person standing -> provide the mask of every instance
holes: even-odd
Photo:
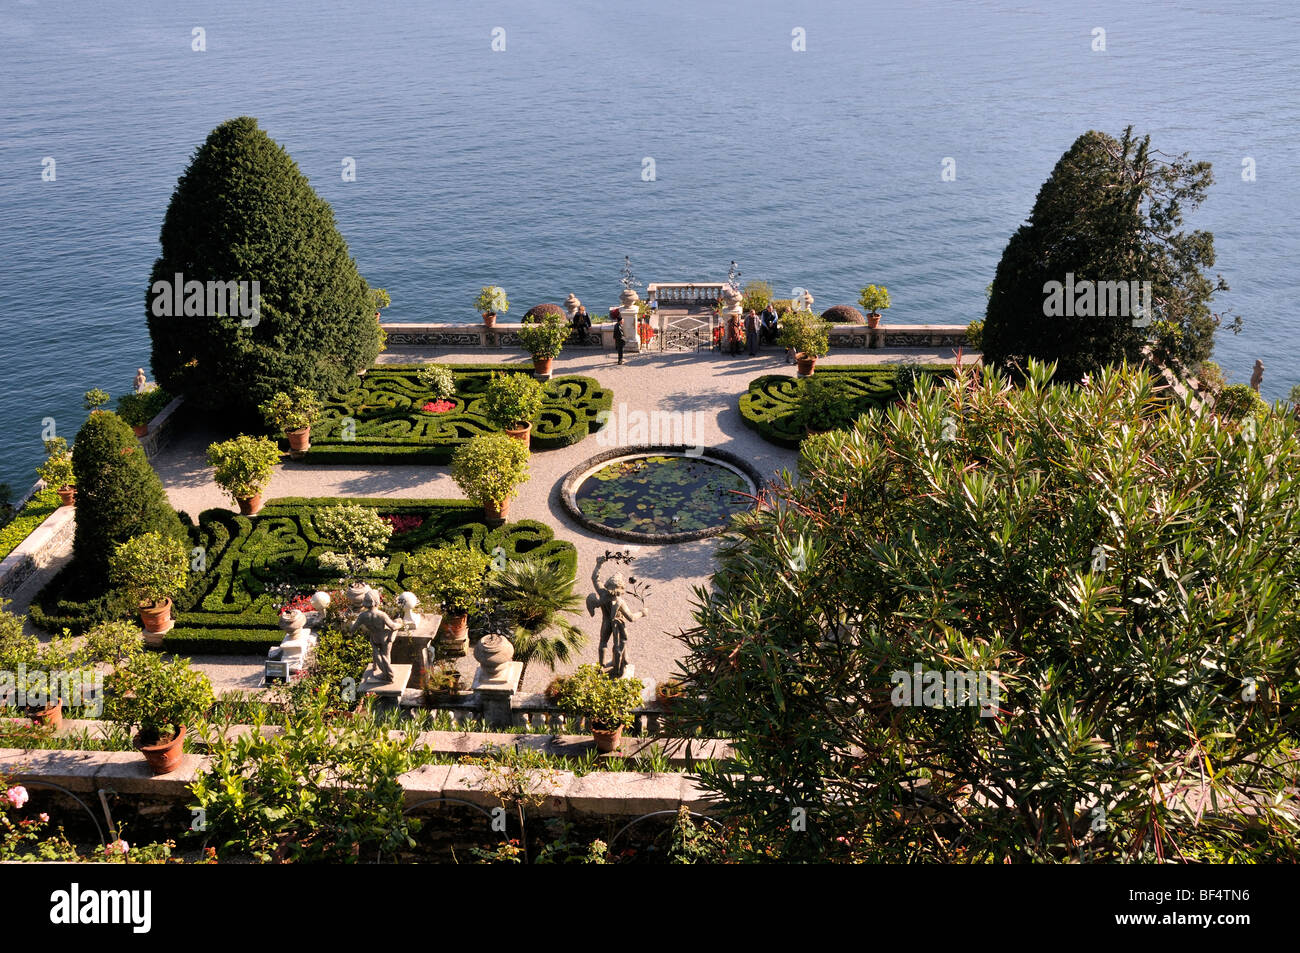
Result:
[[[615,322],[614,331],[614,340],[617,352],[617,364],[622,365],[624,361],[625,335],[619,309],[615,308],[610,312]]]
[[[758,322],[756,313],[753,309],[749,309],[745,314],[744,325],[744,331],[748,347],[749,356],[756,356],[758,351],[759,336],[758,335]]]
[[[727,331],[729,346],[729,353],[733,356],[740,354],[741,335],[741,322],[739,316],[733,313],[727,318]]]

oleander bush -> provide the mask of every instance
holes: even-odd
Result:
[[[486,390],[493,374],[533,374],[529,364],[473,364],[447,365],[455,374],[455,391],[447,397],[455,406],[442,413],[422,411],[432,395],[420,375],[428,365],[375,365],[363,377],[326,398],[320,420],[312,427],[312,448],[303,459],[311,463],[397,463],[448,464],[456,449],[476,435],[500,431],[488,416]],[[530,443],[533,451],[554,449],[574,444],[603,427],[600,414],[612,408],[613,393],[588,376],[561,376],[544,383],[542,409],[534,420]]]
[[[740,413],[745,423],[770,442],[791,449],[797,449],[808,431],[798,412],[812,386],[814,392],[843,392],[849,401],[846,409],[834,411],[833,420],[814,425],[814,429],[845,424],[870,409],[887,406],[901,396],[896,382],[904,365],[819,365],[813,377],[801,380],[790,375],[764,375],[751,381],[747,392],[740,397]],[[925,376],[940,378],[951,376],[953,371],[950,365],[907,365]]]

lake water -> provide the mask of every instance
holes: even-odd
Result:
[[[1213,162],[1218,181],[1193,223],[1216,233],[1219,270],[1233,288],[1217,303],[1245,316],[1246,331],[1221,338],[1216,355],[1232,380],[1246,380],[1255,357],[1265,361],[1264,395],[1281,398],[1300,377],[1292,342],[1300,244],[1300,71],[1296,66],[1300,3],[1275,2],[907,2],[547,2],[268,3],[112,2],[6,2],[0,10],[0,305],[6,331],[0,353],[0,478],[25,491],[40,456],[41,419],[51,417],[70,440],[83,417],[79,395],[95,385],[121,395],[150,354],[143,309],[159,228],[177,177],[213,126],[248,113],[291,153],[334,212],[364,276],[393,295],[390,320],[475,320],[470,301],[481,284],[505,286],[517,311],[576,292],[594,311],[614,304],[625,253],[640,281],[719,280],[736,258],[744,280],[769,279],[780,293],[806,285],[821,306],[852,302],[862,284],[885,283],[894,297],[890,323],[965,322],[980,315],[999,254],[1063,150],[1090,127],[1116,135],[1130,122],[1163,150]],[[944,157],[956,160],[956,181],[940,180]],[[356,181],[342,181],[343,157],[356,159]],[[206,52],[191,50],[193,28],[205,30]],[[55,182],[42,181],[43,158],[55,158]],[[1256,182],[1242,181],[1244,157],[1255,160]],[[1094,28],[1105,29],[1105,52],[1092,50]],[[806,51],[792,50],[796,27],[806,35]],[[495,28],[504,29],[505,50],[492,51]]]

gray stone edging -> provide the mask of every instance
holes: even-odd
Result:
[[[15,593],[32,577],[69,551],[75,534],[75,506],[60,506],[40,524],[7,556],[0,563],[0,596],[9,596]]]
[[[739,469],[752,483],[756,491],[764,486],[765,481],[756,469],[744,458],[725,450],[684,445],[633,445],[613,448],[594,455],[569,471],[563,479],[559,491],[560,499],[567,514],[582,527],[601,536],[637,543],[657,545],[698,540],[718,535],[727,530],[727,524],[691,532],[654,534],[640,533],[608,527],[585,516],[578,507],[575,494],[579,479],[594,467],[620,458],[658,453],[687,453],[691,456],[717,460]]]

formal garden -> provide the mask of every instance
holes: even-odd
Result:
[[[1136,138],[1087,133],[1067,152],[998,265],[984,316],[954,349],[864,349],[829,362],[833,327],[861,322],[864,343],[907,292],[868,283],[857,303],[823,309],[727,283],[716,317],[772,308],[777,336],[751,356],[566,350],[565,308],[539,306],[511,344],[448,352],[390,351],[380,315],[391,299],[359,275],[329,210],[285,151],[246,116],[220,125],[196,152],[168,207],[151,283],[199,266],[202,280],[260,277],[262,315],[148,313],[156,386],[141,376],[125,398],[91,390],[73,439],[50,436],[35,493],[9,512],[0,543],[24,602],[0,610],[0,822],[0,859],[126,862],[855,863],[1294,862],[1300,854],[1296,803],[1300,642],[1300,449],[1296,408],[1213,376],[1212,237],[1178,230],[1209,184],[1208,166],[1162,163]],[[1150,235],[1149,260],[1161,303],[1151,330],[1089,316],[1043,325],[1042,284],[1060,272],[1100,273],[1115,234]],[[686,413],[703,415],[690,441],[623,440],[629,413]],[[619,302],[635,339],[647,314],[627,267]],[[469,303],[489,329],[510,304],[490,283]],[[1116,198],[1086,207],[1095,223],[1060,217],[1110,175]]]

